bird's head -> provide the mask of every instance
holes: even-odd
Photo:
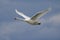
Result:
[[[38,23],[39,26],[41,23]]]

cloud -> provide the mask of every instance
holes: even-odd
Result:
[[[58,15],[53,16],[48,20],[51,22],[56,23],[60,23],[60,14],[56,14]]]
[[[55,27],[59,27],[60,25],[60,14],[57,14],[52,16],[47,20],[47,24],[48,22],[51,26]]]
[[[24,23],[22,27],[20,23],[21,22],[3,22],[2,24],[1,22],[0,29],[0,37],[1,39],[0,40],[8,40],[9,39],[10,40],[10,34],[15,33],[13,32],[17,32],[21,34],[22,33],[27,30],[25,29],[27,28],[23,27],[24,25]]]
[[[52,40],[55,39],[55,40],[58,40],[60,38],[60,28],[59,27],[60,27],[60,25],[59,26],[55,26],[58,25],[60,23],[60,20],[59,17],[60,17],[60,14],[57,15],[54,15],[45,20],[43,17],[41,20],[43,24],[42,24],[42,26],[31,26],[31,25],[28,25],[26,23],[23,23],[23,22],[17,22],[17,21],[16,22],[3,22],[3,23],[1,23],[1,25],[0,25],[1,27],[0,27],[0,37],[3,40],[3,39],[6,39],[6,40],[25,40],[25,39],[28,40],[31,39],[31,40],[37,40],[38,38],[39,40],[45,40],[45,39],[48,40],[48,39],[51,39]],[[47,28],[47,24],[49,27],[52,27],[50,29],[49,28]],[[43,29],[42,27],[44,27]],[[43,26],[44,25],[44,26]],[[41,28],[42,28],[42,29]],[[40,30],[41,29],[41,30]]]

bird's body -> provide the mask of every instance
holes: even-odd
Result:
[[[30,20],[26,20],[24,21],[33,25],[39,25],[37,24],[41,25],[39,23],[41,22],[37,22],[39,21],[28,19]]]
[[[46,14],[46,12],[47,14],[50,9],[49,7],[49,9],[39,12],[35,15],[31,17],[31,18],[18,11],[16,10],[15,10],[17,14],[18,14],[23,17],[24,17],[24,19],[16,18],[14,19],[19,20],[20,20],[28,23],[34,25],[40,25],[42,23],[38,21],[38,17],[39,18]]]

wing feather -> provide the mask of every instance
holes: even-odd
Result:
[[[25,15],[21,12],[20,12],[16,9],[15,8],[16,13],[21,16],[25,18],[26,19],[31,18]]]
[[[37,20],[37,19],[42,17],[43,16],[51,10],[51,8],[49,8],[45,10],[40,12],[36,12],[38,13],[31,18],[33,20]]]

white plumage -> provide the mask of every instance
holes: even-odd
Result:
[[[52,8],[48,8],[48,9],[38,12],[30,18],[31,17],[29,17],[25,15],[21,12],[19,12],[16,8],[15,10],[17,14],[23,17],[24,17],[24,19],[16,18],[14,19],[19,20],[21,20],[34,25],[40,25],[41,23],[37,20],[40,18],[50,11],[51,9]]]

